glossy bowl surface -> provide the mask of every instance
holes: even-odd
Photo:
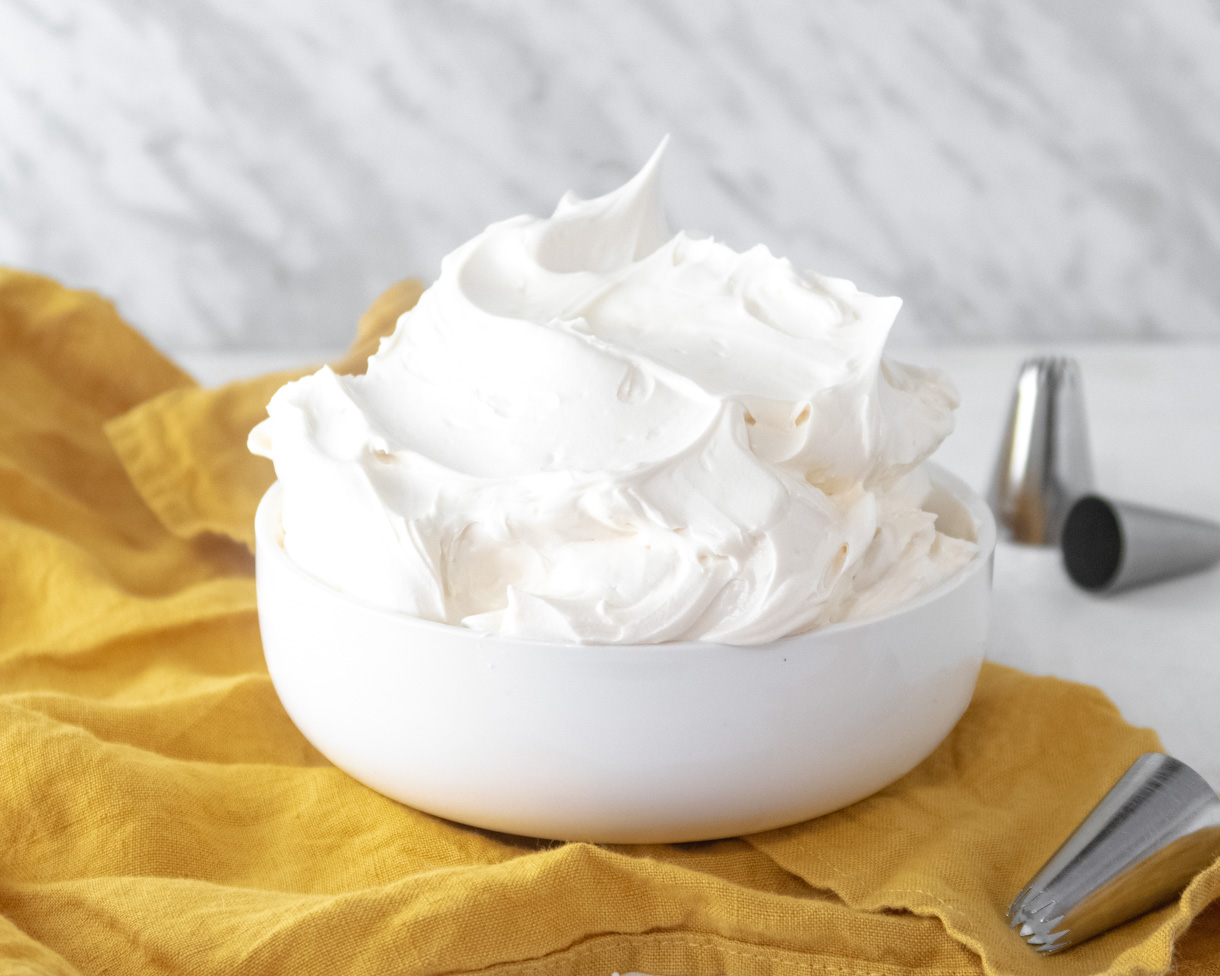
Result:
[[[979,554],[960,574],[928,593],[887,613],[758,646],[741,647],[696,642],[653,645],[571,645],[504,639],[367,605],[299,570],[282,549],[278,483],[264,497],[256,518],[258,607],[267,665],[281,701],[302,733],[337,766],[381,793],[430,813],[486,829],[547,838],[604,842],[679,842],[739,835],[798,822],[843,807],[891,783],[927,756],[945,737],[968,705],[986,647],[995,523],[985,504],[958,479],[935,467],[933,508],[944,531],[978,539]]]

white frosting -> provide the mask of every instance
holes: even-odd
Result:
[[[702,640],[750,645],[876,612],[922,593],[960,570],[974,554],[974,543],[942,536],[921,506],[930,486],[920,465],[952,428],[955,392],[942,374],[883,360],[881,351],[901,301],[862,294],[848,281],[801,273],[760,245],[740,254],[711,239],[667,231],[656,181],[664,143],[642,171],[621,189],[592,201],[565,195],[550,220],[523,216],[495,224],[443,260],[440,277],[371,357],[366,376],[338,376],[327,368],[278,390],[250,441],[251,450],[272,458],[283,489],[284,549],[299,566],[342,592],[423,618],[519,637],[588,643]]]

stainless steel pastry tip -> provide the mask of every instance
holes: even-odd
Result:
[[[1074,582],[1086,589],[1101,592],[1114,592],[1205,569],[1220,561],[1220,524],[1201,519],[1095,495],[1085,495],[1072,505],[1065,520],[1060,542],[1065,568]]]
[[[1013,900],[1007,914],[1011,926],[1037,952],[1051,954],[1077,944],[1174,899],[1197,873],[1209,866],[1220,854],[1220,800],[1203,778],[1182,762],[1164,754],[1150,753],[1139,758]]]
[[[1068,930],[1057,928],[1065,919],[1064,914],[1054,912],[1055,902],[1042,892],[1036,892],[1027,886],[1013,903],[1009,910],[1010,928],[1020,926],[1018,934],[1039,952],[1051,953],[1065,947],[1068,943],[1060,941],[1069,934]]]
[[[988,498],[1003,533],[1016,542],[1038,545],[1056,544],[1064,517],[1072,501],[1092,488],[1093,478],[1079,366],[1073,359],[1061,357],[1042,357],[1026,360],[1019,372]]]

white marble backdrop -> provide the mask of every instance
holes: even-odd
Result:
[[[782,0],[640,0],[519,3],[269,0],[0,0],[0,260],[110,294],[127,317],[170,349],[341,345],[362,308],[386,284],[407,274],[433,278],[442,255],[492,221],[521,212],[547,212],[566,188],[590,195],[608,190],[635,170],[666,131],[674,134],[666,181],[674,224],[709,231],[740,248],[762,241],[798,263],[907,299],[896,339],[1217,338],[1220,324],[1220,8],[1214,0],[989,0],[786,2]]]

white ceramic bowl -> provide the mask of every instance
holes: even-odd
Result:
[[[578,646],[505,639],[378,608],[335,590],[299,569],[283,551],[278,484],[265,495],[256,516],[258,605],[266,660],[280,699],[298,728],[330,760],[366,785],[423,811],[479,827],[539,837],[607,842],[678,842],[738,835],[794,823],[840,808],[877,791],[910,770],[942,741],[970,701],[985,648],[996,527],[987,506],[958,479],[936,468],[932,507],[944,532],[979,540],[979,555],[954,579],[891,612],[758,646],[742,647],[702,643]]]

